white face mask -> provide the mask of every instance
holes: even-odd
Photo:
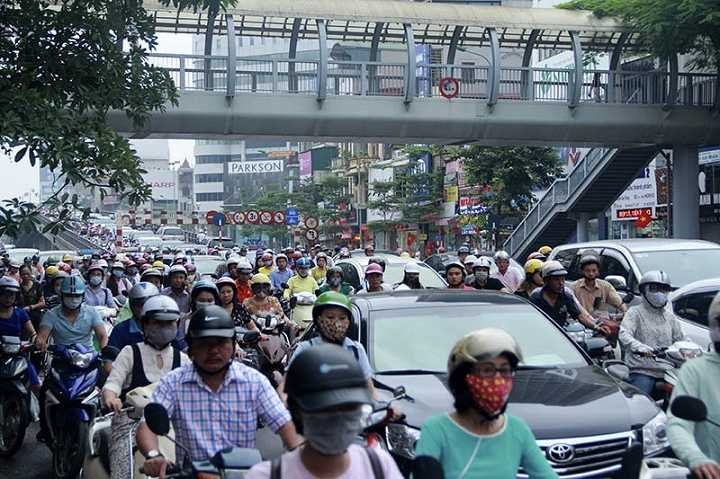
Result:
[[[89,278],[89,282],[94,288],[102,283],[103,277],[100,275],[91,275]]]
[[[74,310],[79,309],[83,301],[83,296],[64,296],[63,299],[63,304],[67,309]]]
[[[475,273],[475,277],[479,280],[481,281],[485,281],[488,279],[489,275],[489,273],[485,271],[479,271]]]
[[[668,295],[664,292],[658,291],[656,292],[645,292],[644,296],[646,300],[653,308],[660,309],[664,308],[666,306],[668,299]]]
[[[214,302],[206,302],[196,301],[196,307],[197,309],[201,309],[215,304]]]

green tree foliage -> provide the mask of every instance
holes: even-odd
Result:
[[[562,171],[557,153],[552,148],[524,147],[487,147],[472,145],[465,149],[454,150],[453,154],[464,159],[464,167],[470,184],[490,187],[487,202],[498,214],[510,214],[520,211],[526,211],[533,201],[532,191],[547,188]]]
[[[716,68],[720,67],[720,7],[717,0],[573,0],[559,6],[560,8],[590,10],[600,17],[607,16],[617,16],[637,33],[642,44],[648,51],[661,58],[666,58],[676,54],[690,54],[696,56],[692,66]]]
[[[0,148],[16,162],[24,161],[60,172],[61,191],[43,206],[55,211],[61,219],[69,217],[72,209],[80,206],[62,192],[69,185],[99,188],[102,194],[117,194],[134,204],[140,204],[150,197],[150,188],[142,179],[143,167],[126,140],[109,128],[106,120],[109,110],[124,111],[137,127],[145,125],[152,111],[164,111],[167,105],[178,104],[176,88],[167,72],[150,64],[147,53],[157,46],[153,17],[144,9],[141,1],[63,0],[20,0],[0,2]],[[37,226],[39,206],[12,200],[0,208],[0,233],[16,234],[20,228]],[[191,9],[221,8],[228,2],[215,0],[161,0],[162,4]],[[60,228],[56,221],[46,229]]]
[[[438,207],[437,200],[442,197],[442,174],[431,172],[430,173],[396,172],[393,179],[389,181],[377,181],[372,183],[372,192],[367,205],[368,209],[376,210],[383,216],[382,220],[371,223],[367,226],[376,231],[387,231],[392,229],[399,223],[419,223],[427,221],[428,216],[436,212]]]

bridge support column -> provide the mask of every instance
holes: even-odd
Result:
[[[588,232],[588,224],[590,217],[589,213],[578,213],[576,217],[577,224],[576,229],[577,242],[584,242],[588,241],[589,237]]]
[[[699,199],[698,176],[699,172],[698,157],[698,151],[696,146],[676,145],[673,150],[672,196],[673,206],[672,214],[673,228],[673,237],[684,239],[698,239],[700,235],[699,218]]]
[[[605,240],[609,238],[609,223],[608,218],[604,212],[600,212],[597,216],[598,224],[598,240]]]

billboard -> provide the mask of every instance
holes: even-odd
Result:
[[[299,177],[302,178],[308,177],[312,175],[312,151],[301,152],[298,156],[299,168]]]
[[[144,180],[144,181],[151,186],[152,192],[152,198],[155,200],[177,200],[177,185],[176,172],[168,169],[153,169],[142,175]]]
[[[655,168],[645,168],[644,174],[640,177],[635,179],[631,184],[616,201],[612,204],[612,220],[635,220],[639,218],[640,214],[648,209],[654,210],[658,203],[657,186]]]
[[[228,162],[228,174],[254,174],[277,173],[283,172],[284,166],[284,159],[275,159],[271,160],[256,161],[234,162]]]

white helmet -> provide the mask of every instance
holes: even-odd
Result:
[[[458,341],[451,350],[447,363],[448,373],[452,374],[457,367],[464,363],[474,363],[493,359],[503,354],[508,354],[515,367],[516,365],[523,360],[521,351],[518,344],[512,336],[502,329],[494,328],[484,328],[467,334]]]
[[[495,261],[499,261],[499,260],[503,261],[507,261],[511,260],[509,255],[506,251],[500,250],[495,253],[494,258]]]
[[[663,285],[669,288],[671,287],[671,282],[668,273],[659,270],[649,271],[642,275],[639,283],[639,287],[642,292],[644,286],[651,284],[658,284]]]
[[[476,256],[472,255],[468,255],[464,260],[465,265],[466,264],[471,263],[469,264],[474,264],[475,260],[476,262],[478,258]]]
[[[240,261],[240,257],[236,255],[232,255],[227,259],[226,264],[227,268],[228,267],[233,264],[237,265]]]
[[[158,295],[150,298],[145,302],[142,313],[142,320],[178,321],[180,317],[180,312],[177,303],[170,297],[163,295]]]
[[[567,276],[567,272],[563,265],[558,261],[552,260],[544,263],[542,270],[542,277],[545,278],[555,276]]]
[[[244,257],[240,257],[238,260],[237,265],[237,269],[240,270],[248,270],[252,271],[253,268],[249,261]]]
[[[415,274],[419,274],[420,270],[417,264],[415,263],[410,262],[405,264],[404,271],[406,273]]]
[[[187,271],[184,266],[177,264],[178,265],[173,265],[169,270],[169,275],[172,275],[177,273],[181,273],[187,276]]]
[[[482,256],[476,260],[473,264],[473,270],[480,267],[491,269],[493,264],[492,260],[488,257],[484,256]]]

